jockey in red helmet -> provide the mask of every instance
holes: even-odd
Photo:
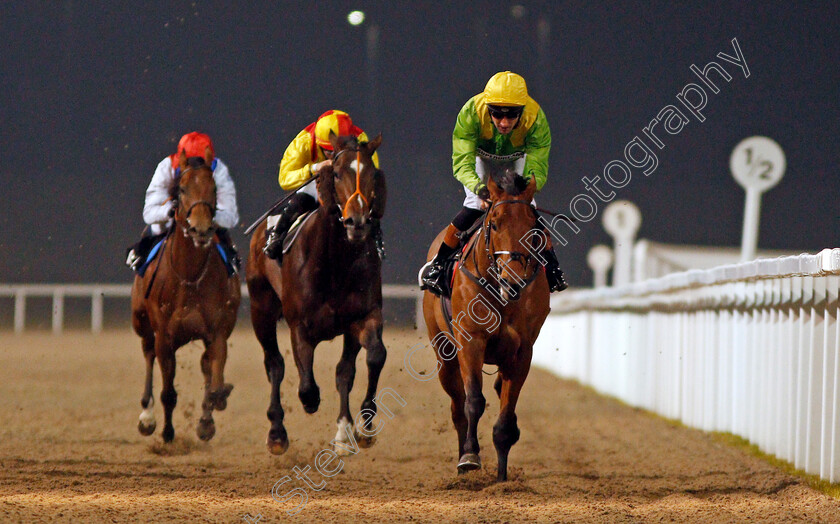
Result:
[[[164,158],[158,165],[146,191],[143,215],[149,234],[144,236],[141,241],[129,250],[126,262],[133,270],[137,270],[143,263],[150,250],[166,233],[173,224],[174,202],[172,195],[177,183],[179,173],[178,158],[182,152],[188,157],[199,157],[210,160],[217,192],[217,201],[214,221],[218,226],[216,234],[230,261],[238,268],[239,258],[227,230],[235,226],[239,221],[235,187],[226,164],[216,157],[212,140],[206,133],[192,132],[182,136],[179,142],[175,153]]]

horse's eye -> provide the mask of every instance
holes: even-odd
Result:
[[[490,222],[490,226],[493,231],[497,230],[497,226],[496,226],[495,222]]]

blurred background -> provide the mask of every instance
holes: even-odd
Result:
[[[643,215],[639,236],[659,242],[736,247],[740,244],[745,195],[729,173],[729,154],[746,136],[767,135],[777,141],[787,154],[787,170],[781,183],[763,196],[758,248],[810,251],[837,246],[839,231],[837,205],[840,72],[840,4],[833,2],[451,2],[286,1],[280,2],[164,1],[141,2],[49,1],[5,2],[0,9],[0,29],[5,45],[0,57],[0,283],[131,283],[132,273],[123,265],[125,248],[140,237],[144,194],[157,162],[173,151],[181,135],[194,129],[210,134],[236,182],[242,226],[232,233],[243,255],[249,241],[241,232],[283,194],[277,182],[278,163],[295,134],[327,109],[345,109],[368,135],[384,134],[379,156],[389,184],[389,205],[383,224],[388,254],[383,270],[384,283],[413,284],[433,236],[458,212],[464,193],[451,174],[451,134],[458,110],[496,71],[511,70],[525,76],[531,94],[547,113],[553,137],[548,184],[538,197],[540,206],[567,214],[570,199],[585,191],[581,178],[601,176],[606,163],[623,157],[624,148],[667,104],[678,105],[676,95],[689,82],[700,82],[688,67],[718,61],[733,77],[707,100],[702,124],[694,118],[677,136],[664,135],[657,170],[646,178],[637,171],[616,197],[634,202]],[[572,287],[593,284],[585,253],[594,245],[612,241],[601,225],[602,210],[556,251]],[[736,37],[751,75],[716,57],[719,52],[734,55],[731,39]]]

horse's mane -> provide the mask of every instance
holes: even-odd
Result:
[[[338,138],[339,145],[340,145],[339,149],[349,149],[354,150],[358,149],[360,144],[355,136],[349,135],[343,135]]]
[[[204,160],[203,158],[199,156],[194,156],[196,157],[191,157],[187,158],[187,165],[192,168],[197,168],[206,165]]]
[[[489,175],[498,186],[511,196],[518,196],[527,189],[529,180],[516,173],[513,162],[505,162],[499,164],[489,163],[491,167],[489,171]]]

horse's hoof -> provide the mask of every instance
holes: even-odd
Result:
[[[273,440],[269,437],[267,440],[267,446],[270,453],[274,455],[282,455],[288,450],[289,446],[289,440]]]
[[[201,418],[199,421],[196,432],[198,437],[203,441],[209,441],[215,434],[215,426],[214,422],[211,417],[210,419]]]
[[[356,433],[355,436],[357,443],[360,448],[366,449],[372,447],[376,442],[376,436],[371,437]]]
[[[227,400],[234,386],[226,383],[221,389],[215,392],[211,392],[210,397],[213,405],[213,409],[218,411],[222,411],[226,409],[227,405]]]
[[[340,446],[338,443],[334,443],[332,447],[333,451],[336,455],[341,457],[356,454],[349,443],[343,443]]]
[[[462,455],[457,466],[458,472],[460,474],[479,469],[481,468],[481,463],[479,455],[472,453],[467,453]]]
[[[266,442],[269,452],[274,455],[281,455],[287,451],[289,447],[289,442],[286,431],[282,427],[278,430],[272,429],[268,433]]]
[[[174,427],[170,426],[164,428],[163,433],[163,439],[165,443],[169,443],[173,441],[175,432],[174,431]]]
[[[153,419],[150,424],[145,423],[142,419],[138,423],[138,429],[142,436],[149,436],[153,434],[156,429],[156,423]]]
[[[305,392],[301,391],[299,393],[299,397],[306,413],[311,414],[317,412],[320,404],[320,395],[319,388],[315,387]]]

